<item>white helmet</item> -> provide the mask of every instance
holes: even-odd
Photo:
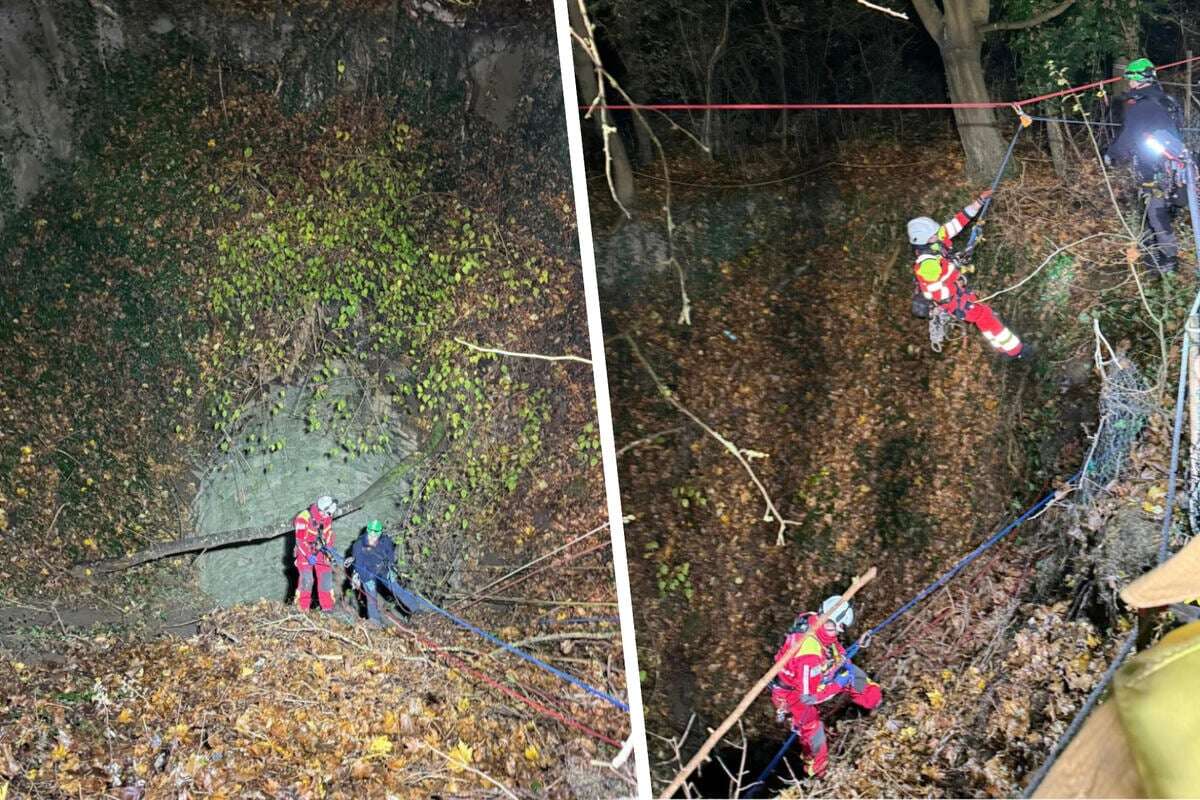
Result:
[[[936,236],[940,225],[934,219],[927,217],[920,217],[910,220],[907,224],[907,232],[910,243],[916,246],[927,244]]]
[[[854,618],[854,612],[848,601],[842,605],[829,619],[841,630],[845,630],[853,624]],[[842,595],[834,595],[827,598],[821,605],[820,612],[823,615],[828,613],[837,604],[842,600]]]
[[[337,513],[338,510],[336,501],[330,496],[322,496],[318,498],[316,505],[319,511],[324,514],[332,516]]]

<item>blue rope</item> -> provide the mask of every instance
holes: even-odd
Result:
[[[844,655],[837,663],[832,671],[835,672],[852,659],[873,636],[902,616],[935,591],[946,584],[963,569],[1007,535],[1049,504],[1057,496],[1057,491],[1051,491],[1017,518],[994,534],[890,615],[885,620],[866,632],[847,648]],[[755,792],[771,774],[796,738],[794,731],[780,750],[752,787]],[[1083,470],[1079,470],[1067,483],[1073,484],[1083,475]],[[753,793],[745,797],[754,797]]]
[[[1158,555],[1158,563],[1162,563],[1167,559],[1176,488],[1176,482],[1186,390],[1190,344],[1190,337],[1185,330],[1180,355],[1180,375],[1178,385],[1166,503]],[[1193,234],[1198,253],[1200,253],[1200,213],[1198,206],[1196,179],[1196,166],[1190,157],[1186,166],[1186,178],[1189,212],[1193,228]],[[1200,292],[1198,292],[1184,320],[1189,320],[1200,308]]]
[[[746,793],[742,796],[746,798],[752,798],[756,797],[760,789],[764,787],[766,781],[774,771],[786,753],[798,738],[797,732],[793,730],[791,734],[781,747],[767,766],[758,777],[754,783],[750,784]]]
[[[553,666],[532,655],[521,650],[425,599],[402,588],[394,581],[385,576],[371,573],[373,579],[387,587],[394,596],[415,612],[423,607],[445,617],[457,625],[481,637],[520,658],[536,665],[559,678],[615,706],[625,712],[629,712],[629,706],[617,698],[584,682],[580,679]],[[321,549],[340,566],[344,567],[344,559],[341,555],[326,548]]]
[[[865,641],[889,625],[935,591],[943,586],[963,569],[1008,534],[1046,506],[1056,497],[1058,491],[1051,491],[1012,522],[1002,528],[963,558],[947,571],[877,625],[862,635],[847,651],[847,659],[851,656],[851,648],[856,654]],[[1069,479],[1068,484],[1073,484],[1082,476],[1082,470]]]

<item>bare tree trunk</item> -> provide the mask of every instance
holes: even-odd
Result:
[[[941,51],[951,101],[957,103],[986,103],[992,101],[986,86],[982,61],[983,38],[987,33],[1008,30],[1020,30],[1035,27],[1062,14],[1074,4],[1075,0],[1063,0],[1054,6],[1024,20],[989,22],[990,0],[943,0],[944,11],[932,0],[911,0],[927,31]],[[956,108],[954,116],[967,163],[967,173],[975,180],[991,179],[998,170],[1006,148],[1004,140],[996,126],[996,118],[993,109]]]
[[[619,204],[627,209],[632,207],[636,198],[632,169],[624,143],[615,126],[605,104],[601,102],[600,107],[593,111],[596,128],[603,141],[606,167],[610,171],[613,192]],[[579,42],[572,40],[572,54],[577,84],[583,104],[590,104],[600,98],[600,86],[597,73],[598,67]],[[568,0],[569,24],[575,36],[590,42],[594,42],[591,31],[585,22],[579,6],[580,0]]]
[[[941,48],[950,99],[956,103],[989,102],[991,98],[986,86],[982,63],[982,38],[977,27],[987,21],[987,0],[947,0],[944,18],[944,40]],[[994,111],[990,109],[960,109],[953,110],[959,135],[966,158],[966,169],[968,176],[977,181],[990,180],[998,170],[1005,151],[1005,143],[997,128]],[[980,6],[984,17],[979,18]]]
[[[1065,132],[1062,124],[1058,122],[1050,122],[1046,125],[1052,160],[1056,174],[1065,181],[1068,177],[1068,162],[1065,143]]]
[[[721,34],[708,61],[705,79],[705,104],[712,104],[716,65],[726,50],[730,17],[732,6],[732,0],[726,0],[724,7],[724,16]],[[711,158],[714,150],[713,131],[713,109],[705,109],[702,131],[702,140]]]
[[[788,98],[785,51],[780,33],[771,15],[768,0],[761,0],[762,12],[770,34],[775,44],[776,62],[776,74],[780,96],[780,102],[785,104],[789,102]],[[781,113],[781,149],[786,152],[788,143],[788,112],[785,108]]]

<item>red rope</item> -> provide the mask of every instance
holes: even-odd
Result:
[[[510,687],[504,685],[449,652],[433,641],[424,637],[402,623],[388,611],[380,609],[396,626],[426,647],[432,650],[457,669],[473,676],[499,691],[530,706],[544,715],[554,719],[569,727],[620,749],[622,743],[597,731],[570,717],[518,692]]]
[[[501,692],[527,705],[543,714],[596,739],[618,748],[622,747],[622,743],[595,730],[574,719],[569,718],[566,714],[522,694],[511,687],[505,686],[451,653],[432,640],[422,636],[413,629],[407,626],[397,617],[385,608],[379,608],[380,613],[385,616],[398,628],[424,646],[432,650],[457,669],[470,674]],[[365,598],[365,590],[359,587],[355,590]]]
[[[608,110],[643,110],[666,111],[695,110],[736,110],[747,111],[770,110],[873,110],[896,109],[977,109],[1018,108],[1038,102],[1091,89],[1121,80],[1122,75],[1016,101],[963,102],[959,103],[723,103],[699,104],[679,103],[606,105]],[[1165,70],[1199,60],[1200,55],[1159,66],[1157,70]],[[591,111],[592,105],[579,105],[580,110]]]

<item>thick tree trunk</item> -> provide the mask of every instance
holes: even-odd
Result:
[[[603,141],[606,161],[605,167],[611,178],[612,189],[618,203],[628,210],[633,206],[636,196],[631,165],[626,149],[606,106],[602,105],[592,112],[597,130]],[[579,43],[573,39],[572,46],[573,63],[580,96],[583,104],[591,104],[599,97],[600,91],[595,64]],[[579,7],[579,0],[568,0],[569,24],[575,35],[587,41],[595,42]]]
[[[951,102],[989,102],[991,98],[985,82],[982,60],[982,37],[978,28],[987,22],[988,4],[986,0],[947,2],[944,15],[944,30],[941,49]],[[992,180],[1007,149],[997,127],[994,111],[990,109],[955,109],[956,124],[966,159],[967,174],[975,181]]]

